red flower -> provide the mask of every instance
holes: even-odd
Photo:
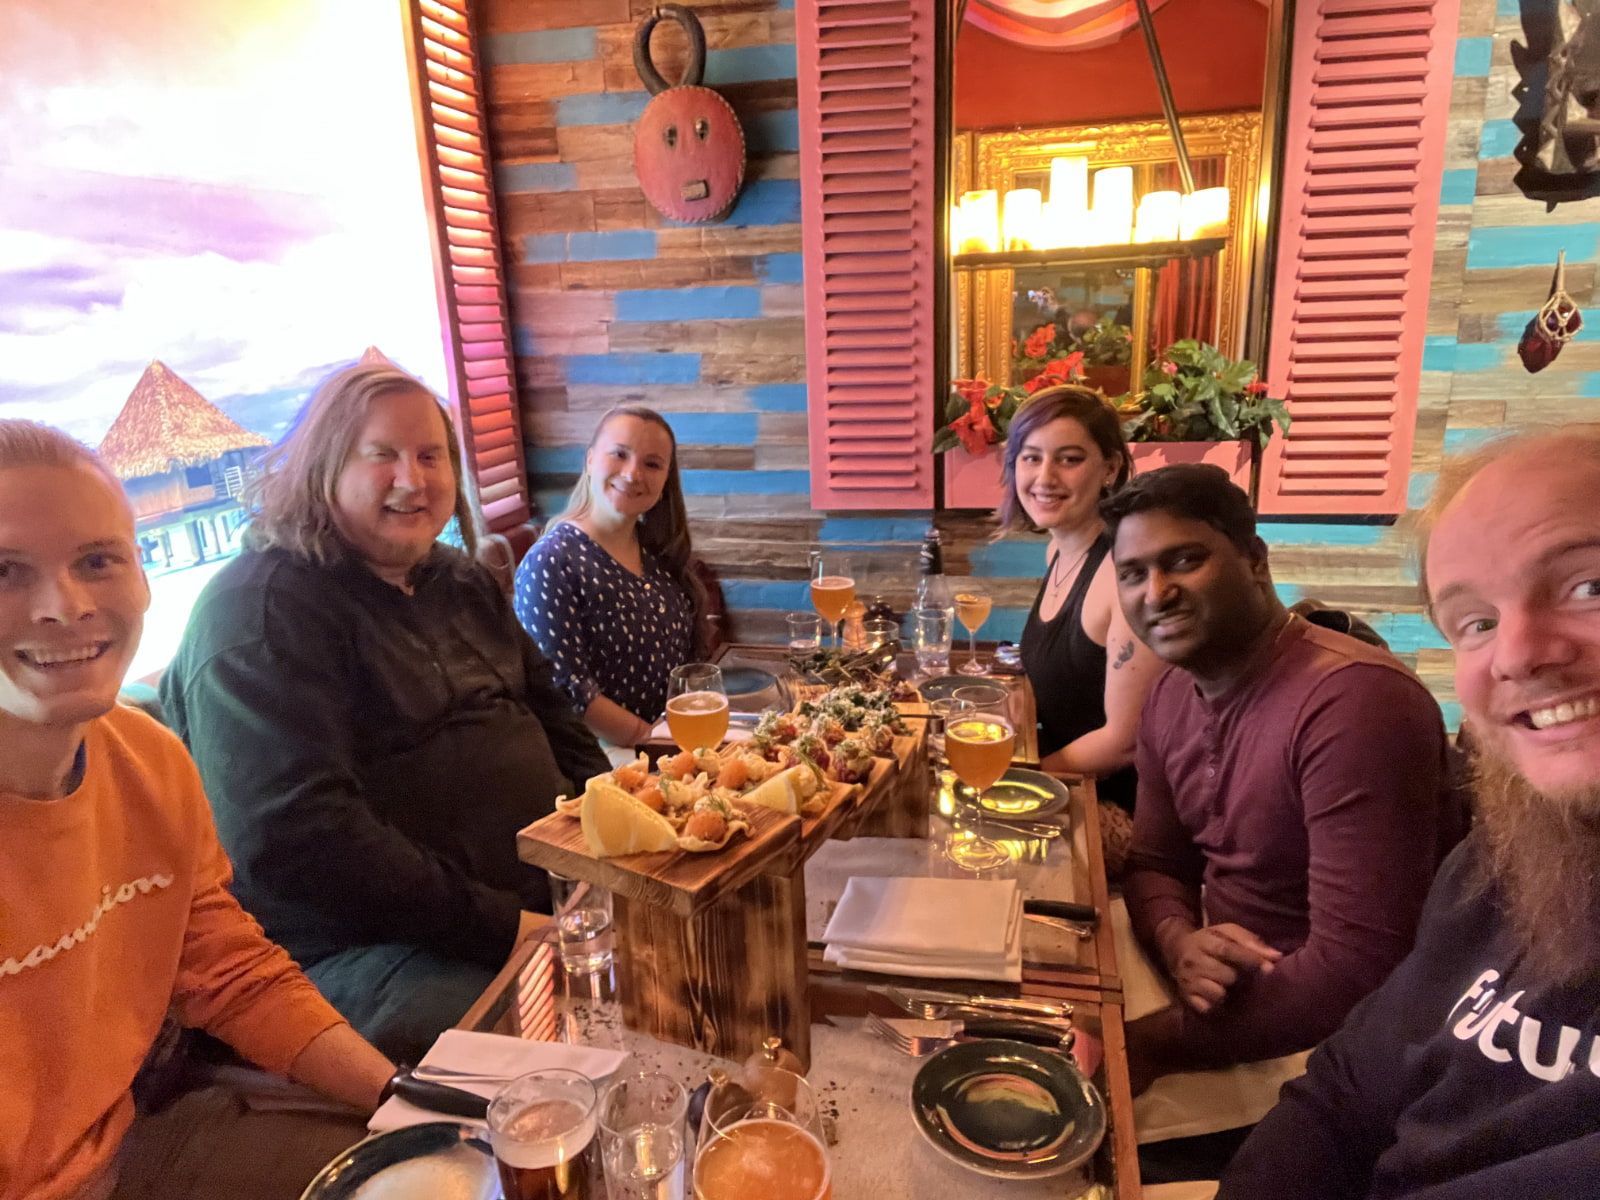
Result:
[[[1023,386],[1029,396],[1044,388],[1055,386],[1082,378],[1081,364],[1083,357],[1083,352],[1075,352],[1060,358],[1051,360],[1040,373],[1027,381]]]
[[[1169,376],[1175,376],[1179,370],[1178,366],[1170,361],[1164,360],[1159,365],[1163,373]]]
[[[987,447],[998,442],[998,435],[986,411],[982,399],[972,401],[969,411],[951,422],[951,427],[968,453],[974,456],[981,455]]]
[[[1266,393],[1269,389],[1267,385],[1262,381],[1258,379],[1251,382],[1245,386],[1245,392],[1252,395],[1260,395]]]
[[[1043,358],[1048,352],[1055,339],[1056,330],[1054,324],[1044,324],[1035,329],[1027,338],[1023,347],[1025,356],[1033,358]]]
[[[958,396],[970,405],[976,401],[982,401],[990,386],[984,379],[954,380],[952,386]]]

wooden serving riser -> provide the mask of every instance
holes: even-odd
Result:
[[[804,819],[762,808],[747,809],[753,828],[721,851],[701,854],[678,851],[600,859],[589,852],[577,818],[552,813],[518,833],[519,854],[525,862],[608,888],[613,893],[617,983],[626,1024],[643,1033],[735,1060],[757,1052],[766,1037],[776,1036],[809,1065],[810,1031],[804,866],[806,858],[831,837],[926,835],[929,799],[925,728],[896,740],[894,757],[875,758],[867,781],[857,786],[835,785],[822,811]]]

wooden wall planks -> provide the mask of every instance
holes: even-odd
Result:
[[[726,223],[698,228],[669,225],[644,203],[631,167],[632,120],[645,98],[631,62],[632,29],[653,0],[485,0],[484,11],[492,126],[521,360],[519,370],[534,482],[548,511],[559,505],[598,413],[615,403],[648,403],[682,422],[679,433],[697,544],[725,582],[740,637],[778,637],[784,610],[805,605],[805,552],[819,541],[861,543],[877,558],[875,587],[903,601],[927,514],[818,513],[808,505],[792,0],[707,0],[694,4],[708,32],[707,84],[722,88],[740,115],[750,147],[746,196]],[[1515,4],[1465,0],[1462,10],[1410,496],[1413,507],[1424,500],[1444,454],[1472,446],[1505,427],[1594,416],[1600,385],[1600,320],[1539,376],[1526,375],[1514,355],[1522,325],[1543,300],[1557,248],[1568,248],[1568,286],[1581,305],[1592,303],[1600,244],[1600,199],[1563,204],[1550,211],[1516,191],[1517,102],[1510,43],[1527,41]],[[1394,528],[1353,523],[1266,524],[1276,578],[1286,600],[1308,595],[1354,610],[1377,625],[1434,689],[1454,720],[1449,654],[1415,598],[1403,535]],[[939,513],[951,572],[988,578],[997,600],[990,635],[1016,637],[1043,565],[1037,538],[990,544],[981,514]],[[656,62],[670,80],[680,72],[684,40],[665,22],[655,37]]]

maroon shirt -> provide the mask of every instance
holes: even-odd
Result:
[[[1197,1069],[1268,1058],[1310,1048],[1336,1029],[1354,1004],[1381,983],[1411,948],[1423,902],[1441,854],[1441,829],[1449,793],[1448,742],[1438,705],[1420,681],[1388,652],[1295,617],[1232,690],[1211,702],[1201,697],[1188,673],[1170,668],[1155,684],[1141,718],[1136,764],[1140,781],[1126,898],[1139,939],[1154,951],[1156,926],[1176,914],[1197,924],[1238,923],[1285,954],[1270,974],[1244,975],[1221,1006],[1204,1016],[1180,1004],[1169,1050],[1174,1069]]]

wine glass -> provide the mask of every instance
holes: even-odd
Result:
[[[745,1080],[746,1087],[716,1072],[703,1109],[694,1166],[693,1193],[695,1200],[745,1200],[758,1194],[765,1200],[832,1200],[831,1171],[819,1105],[812,1087],[802,1076],[779,1067],[764,1069],[758,1081]]]
[[[965,588],[957,591],[955,597],[957,618],[969,633],[969,658],[958,670],[962,675],[985,676],[991,673],[989,665],[979,659],[976,650],[976,633],[987,620],[992,608],[992,598],[987,592],[979,590],[970,584]]]
[[[856,598],[856,583],[849,555],[832,550],[811,552],[810,595],[813,606],[834,631],[834,645],[836,650],[841,649],[841,623],[847,610]]]
[[[979,871],[998,867],[1009,861],[1009,856],[1003,847],[985,835],[983,794],[1003,776],[1011,761],[1015,747],[1015,726],[1007,711],[1005,698],[992,698],[978,702],[966,697],[955,696],[963,707],[946,720],[944,735],[945,758],[956,777],[974,791],[977,830],[971,835],[954,835],[947,841],[946,854],[951,861],[969,870]]]
[[[691,663],[674,668],[670,674],[666,715],[672,737],[682,750],[716,749],[725,737],[729,722],[729,706],[721,671],[716,665],[708,663]]]

